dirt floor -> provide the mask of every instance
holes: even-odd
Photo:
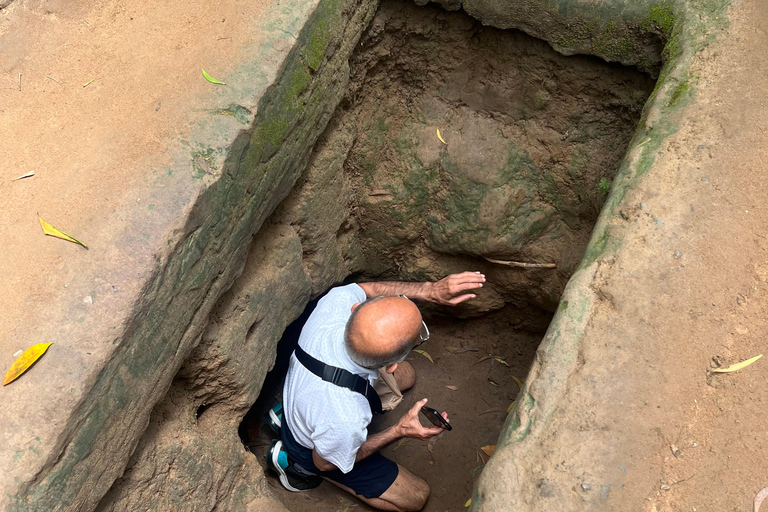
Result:
[[[375,418],[370,430],[378,431],[394,423],[420,398],[429,398],[429,405],[449,413],[453,430],[442,434],[429,443],[405,438],[382,451],[385,455],[426,480],[432,488],[432,494],[424,510],[435,511],[459,511],[470,496],[475,480],[480,474],[487,458],[480,448],[495,443],[509,407],[517,395],[518,387],[513,377],[524,378],[549,318],[548,314],[533,310],[525,328],[540,330],[536,332],[520,329],[520,314],[511,307],[481,318],[469,320],[455,320],[443,317],[427,319],[431,334],[430,340],[423,347],[433,360],[434,364],[421,354],[412,353],[408,360],[414,365],[419,379],[415,387],[406,393],[404,401],[395,411]],[[285,368],[280,362],[274,373],[269,376],[260,400],[246,418],[241,434],[248,428],[253,444],[253,451],[264,468],[271,487],[286,507],[295,512],[332,512],[355,507],[364,510],[375,510],[325,481],[318,489],[303,493],[291,493],[282,488],[275,474],[266,468],[265,454],[273,432],[263,422],[263,415],[279,398]],[[489,355],[498,356],[503,363],[497,360]]]

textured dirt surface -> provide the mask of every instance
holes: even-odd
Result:
[[[482,270],[492,275],[492,291],[474,304],[476,308],[496,309],[505,303],[532,304],[554,311],[565,283],[577,265],[654,81],[634,68],[611,65],[590,56],[565,57],[522,32],[485,27],[462,12],[449,12],[437,6],[418,7],[409,1],[389,0],[382,2],[351,61],[350,87],[320,145],[342,154],[344,175],[356,193],[351,205],[368,274],[418,278],[445,268],[452,257],[454,267],[483,265]],[[509,272],[486,262],[482,257],[557,265],[553,271]],[[438,128],[447,145],[437,137]]]
[[[214,76],[223,77],[238,63],[240,48],[254,42],[250,29],[268,2],[227,1],[213,6],[204,2],[116,2],[17,0],[0,13],[0,110],[4,121],[0,127],[0,150],[4,155],[0,188],[0,236],[4,241],[0,280],[5,312],[0,319],[0,332],[23,331],[29,318],[42,317],[52,298],[63,294],[71,274],[82,272],[101,251],[100,237],[119,230],[122,220],[111,215],[126,201],[140,202],[153,170],[169,162],[168,145],[184,134],[199,111],[213,106],[208,96],[212,86],[201,76],[201,66]],[[36,213],[55,226],[90,245],[91,252],[42,235]],[[32,170],[36,176],[15,183],[10,180]],[[7,347],[11,354],[19,347]]]
[[[406,439],[383,450],[385,455],[426,480],[434,490],[424,510],[459,511],[471,494],[475,480],[481,473],[487,458],[480,451],[481,447],[495,444],[508,407],[517,395],[518,387],[512,376],[522,378],[526,373],[551,315],[531,309],[524,318],[515,308],[510,307],[478,319],[468,320],[452,320],[445,317],[427,318],[431,336],[429,342],[422,346],[434,360],[434,364],[424,357],[414,353],[408,359],[415,367],[419,379],[415,387],[406,393],[404,401],[395,411],[375,418],[370,430],[378,431],[394,423],[416,400],[429,397],[429,405],[449,413],[454,430],[442,434],[432,443]],[[265,470],[270,486],[286,507],[295,512],[332,512],[345,509],[374,510],[327,482],[307,493],[290,493],[282,488],[275,474],[267,469],[264,460],[272,433],[262,420],[264,413],[279,399],[285,368],[279,360],[275,372],[268,377],[261,398],[242,426],[242,434],[249,426],[254,452]],[[509,367],[493,359],[480,360],[490,355],[499,356]],[[286,356],[284,339],[282,357]],[[455,390],[446,387],[455,386]]]

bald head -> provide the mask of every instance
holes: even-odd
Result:
[[[354,310],[346,325],[345,339],[348,352],[353,361],[367,368],[380,368],[403,360],[416,343],[421,327],[422,317],[416,305],[405,297],[376,297],[361,304]]]

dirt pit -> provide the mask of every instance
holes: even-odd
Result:
[[[320,273],[330,264],[342,266],[353,260],[364,261],[364,269],[349,266],[348,271],[364,280],[423,280],[465,270],[482,270],[489,281],[470,307],[446,311],[424,308],[433,337],[424,347],[433,360],[414,352],[409,358],[420,378],[398,410],[375,419],[369,430],[376,432],[396,422],[415,401],[427,396],[431,406],[448,412],[455,428],[429,443],[406,439],[386,448],[382,453],[426,480],[433,490],[425,510],[462,510],[487,459],[480,447],[494,444],[519,387],[513,376],[523,381],[569,276],[576,269],[654,82],[645,73],[582,56],[564,58],[544,43],[517,32],[485,27],[465,14],[431,6],[419,7],[402,0],[384,0],[350,61],[350,87],[316,147],[309,167],[282,208],[290,210],[308,197],[326,206],[306,222],[338,223],[339,231],[329,245],[302,238],[305,266],[312,273]],[[276,494],[293,511],[337,511],[367,506],[327,483],[311,492],[294,494],[284,491],[273,473],[266,471],[265,456],[272,435],[262,417],[280,398],[288,360],[308,312],[288,329],[280,346],[277,363],[264,385],[261,396],[240,427],[241,437],[261,463]],[[487,258],[528,263],[535,267],[511,267],[491,262]],[[470,320],[457,320],[455,316],[481,316]],[[329,259],[327,246],[337,253]]]
[[[368,432],[379,431],[395,423],[417,400],[427,397],[431,406],[448,412],[454,428],[429,442],[407,439],[397,442],[383,450],[383,454],[426,480],[432,488],[432,494],[424,510],[462,510],[487,459],[480,447],[495,444],[508,408],[520,390],[513,377],[524,379],[550,317],[550,313],[530,308],[524,317],[517,308],[509,307],[477,319],[459,320],[443,317],[425,318],[431,333],[430,340],[421,347],[433,358],[434,364],[421,354],[413,353],[407,359],[417,371],[418,381],[414,388],[406,392],[404,400],[396,410],[374,418]],[[307,493],[292,493],[283,489],[275,473],[267,469],[265,459],[270,440],[276,437],[263,420],[267,410],[280,400],[288,358],[296,345],[301,326],[315,303],[314,301],[304,316],[287,329],[278,349],[278,360],[274,369],[267,377],[260,398],[242,422],[240,435],[263,467],[271,488],[286,507],[295,512],[325,511],[332,512],[347,509],[375,510],[327,482]]]

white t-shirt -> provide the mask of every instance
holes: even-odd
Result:
[[[308,370],[292,354],[283,392],[284,417],[291,432],[298,443],[307,448],[316,450],[322,458],[332,463],[345,474],[352,470],[357,452],[367,437],[367,428],[372,418],[372,414],[368,400],[361,394],[325,381]],[[369,380],[372,385],[378,376],[378,371],[363,368],[352,361],[347,354],[344,342],[344,332],[353,304],[366,301],[365,292],[356,283],[333,289],[321,299],[303,328],[299,338],[299,344],[307,353],[326,364],[342,368]]]

